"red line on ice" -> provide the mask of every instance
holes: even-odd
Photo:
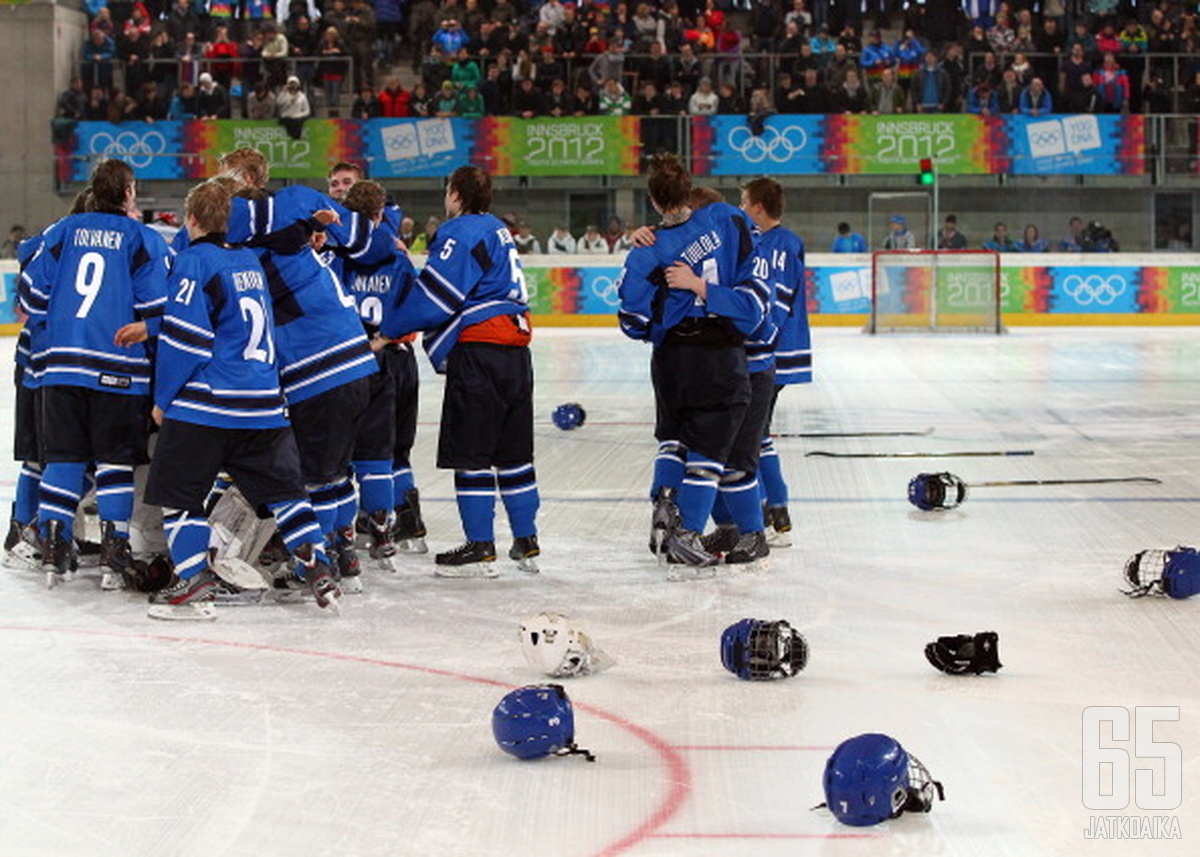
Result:
[[[573,703],[573,707],[613,723],[648,745],[659,755],[668,770],[670,787],[667,795],[647,819],[626,835],[596,852],[596,857],[609,857],[623,853],[650,838],[678,812],[692,791],[691,773],[681,755],[666,741],[649,730],[614,713],[590,705]],[[228,641],[139,632],[0,625],[0,631],[17,631],[72,634],[89,636],[152,640],[163,642],[207,645],[313,657],[407,670],[505,689],[517,687],[506,682],[440,669],[369,657],[248,642]]]

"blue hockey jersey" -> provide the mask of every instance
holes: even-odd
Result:
[[[414,331],[424,331],[423,342],[435,371],[444,372],[448,357],[464,328],[501,315],[524,315],[529,309],[526,281],[513,238],[505,224],[492,214],[462,214],[447,221],[438,228],[435,242],[429,247],[427,263],[410,290],[396,290],[392,305],[386,308],[381,327],[385,337],[398,338]]]
[[[154,399],[168,419],[223,428],[275,428],[287,425],[274,344],[274,318],[265,275],[253,251],[223,249],[219,243],[223,236],[214,235],[199,239],[176,257],[169,282],[169,298],[161,328],[155,372]]]
[[[372,242],[374,230],[370,221],[349,210],[319,191],[302,185],[284,187],[276,193],[252,200],[237,196],[232,199],[227,238],[230,245],[246,244],[252,246],[263,241],[268,236],[301,221],[306,220],[319,210],[334,210],[341,222],[329,224],[325,229],[329,245],[342,249],[350,258],[363,258],[367,261],[379,260],[370,253],[394,252],[394,246],[389,247],[381,242]]]
[[[415,268],[406,253],[394,253],[392,258],[376,264],[360,264],[338,256],[333,266],[338,273],[348,294],[354,298],[364,328],[368,336],[374,336],[381,328],[385,314],[393,312],[405,292],[411,289],[417,275]]]
[[[620,304],[618,314],[622,331],[632,338],[661,344],[669,330],[687,318],[717,316],[729,319],[741,334],[750,335],[761,325],[768,308],[769,294],[767,284],[754,275],[754,242],[751,219],[733,205],[717,202],[696,211],[683,224],[657,229],[654,245],[636,248],[629,252],[619,279]],[[689,291],[668,288],[665,271],[678,261],[683,261],[708,284],[706,301]]]
[[[756,252],[756,267],[771,288],[773,297],[769,325],[764,325],[764,336],[753,336],[746,340],[750,371],[762,371],[774,364],[777,384],[805,383],[811,381],[811,345],[806,302],[805,279],[805,249],[802,239],[783,226],[776,226],[761,235]]]
[[[15,357],[16,365],[22,369],[20,375],[22,385],[29,388],[37,387],[37,381],[33,372],[26,371],[29,367],[33,344],[31,331],[30,316],[27,316],[18,336]],[[17,259],[20,273],[18,279],[20,283],[24,281],[28,264],[41,249],[44,242],[44,232],[27,238],[17,246]]]
[[[45,232],[43,246],[28,265],[21,286],[21,306],[31,317],[34,346],[30,365],[43,385],[79,386],[128,394],[148,394],[150,383],[150,357],[145,343],[124,348],[112,342],[119,327],[143,319],[152,337],[156,335],[166,299],[167,260],[164,240],[150,229],[122,214],[95,212],[64,217]]]

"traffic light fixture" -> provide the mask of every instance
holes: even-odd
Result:
[[[935,176],[933,162],[931,158],[922,158],[919,162],[919,168],[918,183],[922,186],[931,186],[935,184]]]

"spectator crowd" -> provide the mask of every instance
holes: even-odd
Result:
[[[627,3],[497,0],[197,0],[87,0],[90,30],[80,50],[79,75],[58,101],[58,118],[144,121],[172,118],[277,118],[294,129],[320,105],[330,117],[342,116],[343,89],[353,118],[505,115],[525,117],[603,115],[677,116],[744,113],[753,127],[771,113],[945,114],[1200,113],[1200,49],[1195,6],[1167,0],[1143,4],[1122,0],[956,0],[899,1],[785,0],[667,0]]]

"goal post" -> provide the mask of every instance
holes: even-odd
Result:
[[[910,332],[961,332],[1004,333],[1000,305],[1001,292],[1000,253],[988,250],[884,250],[872,252],[871,311],[866,333]]]

